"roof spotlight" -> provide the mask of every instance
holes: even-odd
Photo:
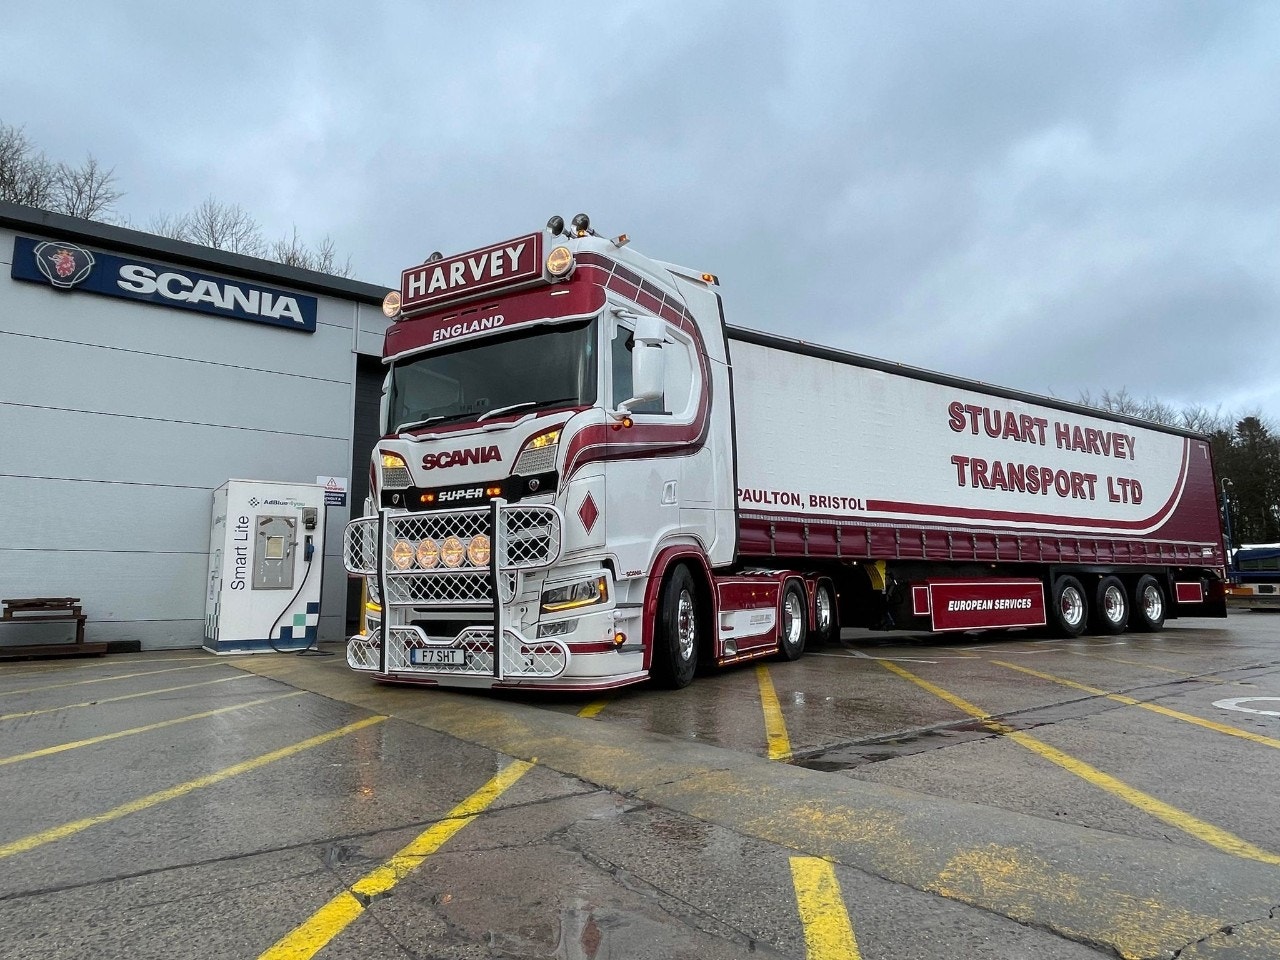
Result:
[[[572,225],[575,231],[578,236],[595,235],[590,226],[590,220],[587,214],[583,213],[579,213],[572,219]]]
[[[547,222],[546,227],[553,237],[559,236],[563,233],[565,223],[563,217],[557,215],[551,217]]]
[[[443,259],[443,254],[439,251],[434,251],[426,258],[425,263],[431,263]]]

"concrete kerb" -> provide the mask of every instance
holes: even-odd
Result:
[[[1266,918],[1280,903],[1280,869],[1210,850],[1138,839],[791,766],[740,752],[681,740],[482,695],[384,686],[349,670],[339,659],[258,656],[227,661],[246,671],[412,723],[520,759],[531,760],[563,774],[796,851],[999,914],[1128,957],[1162,957],[1233,925]],[[1280,956],[1280,941],[1268,942],[1256,956]]]

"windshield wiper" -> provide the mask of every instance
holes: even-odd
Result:
[[[477,423],[491,417],[525,408],[551,406],[564,403],[577,402],[578,398],[573,396],[559,398],[525,401],[504,406],[487,411],[477,418]]]

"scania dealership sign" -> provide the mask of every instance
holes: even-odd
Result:
[[[15,238],[11,275],[15,279],[48,284],[60,289],[77,289],[102,295],[142,301],[224,317],[274,325],[305,332],[316,331],[317,298],[252,283],[205,274],[197,271],[86,250],[72,243],[40,240],[20,236]]]

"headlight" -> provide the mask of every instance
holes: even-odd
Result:
[[[561,432],[559,428],[532,437],[524,446],[517,458],[512,469],[513,474],[528,475],[548,472],[554,469]]]
[[[383,489],[406,489],[412,485],[412,479],[406,461],[398,454],[381,450],[380,459]]]
[[[555,612],[603,603],[608,600],[608,581],[604,575],[596,578],[545,590],[542,595],[541,608],[543,612]]]

